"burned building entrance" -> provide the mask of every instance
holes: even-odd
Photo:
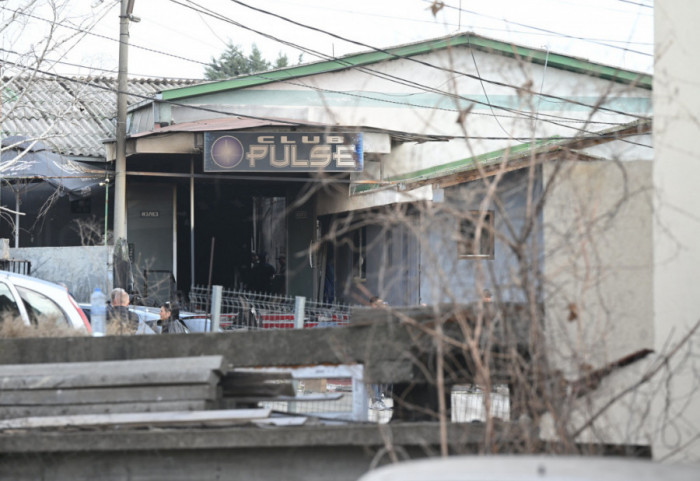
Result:
[[[177,214],[178,220],[177,238],[179,246],[177,260],[179,286],[215,284],[230,288],[285,293],[286,285],[278,283],[263,284],[252,275],[253,254],[257,255],[261,263],[267,262],[270,274],[279,274],[287,252],[287,227],[286,216],[287,194],[283,184],[274,186],[238,181],[215,180],[196,183],[194,191],[193,226],[191,220],[191,203],[189,187],[181,186],[178,190]],[[194,259],[191,263],[191,252],[194,252]]]
[[[152,242],[151,255],[171,267],[163,270],[165,276],[171,275],[171,288],[158,296],[186,298],[191,286],[221,285],[226,288],[319,298],[318,260],[313,247],[317,237],[316,187],[322,185],[319,173],[331,172],[338,178],[346,179],[353,172],[361,171],[363,166],[362,133],[290,132],[218,130],[214,132],[174,131],[174,127],[136,135],[131,139],[134,153],[128,160],[130,210],[146,211],[146,216],[131,217],[127,227],[129,244],[134,239],[134,260],[144,272],[149,267],[138,259],[140,247]],[[170,202],[171,223],[155,222],[144,204],[156,204],[156,196],[160,203]],[[142,290],[149,291],[148,303],[159,302],[149,297],[154,290],[149,284],[153,271],[141,278]],[[157,193],[149,188],[157,183],[169,186],[172,191]],[[256,258],[264,269],[263,275],[252,273]],[[241,119],[224,119],[227,124],[241,124]],[[138,199],[132,196],[139,190],[144,194]],[[157,223],[163,237],[153,230]],[[137,231],[142,233],[141,238],[134,238]],[[166,244],[172,245],[172,251],[164,248]]]
[[[284,178],[258,181],[216,176],[197,176],[192,183],[184,177],[163,174],[157,182],[143,178],[130,180],[129,189],[129,209],[128,240],[134,273],[134,291],[145,304],[154,305],[172,298],[187,299],[191,286],[220,285],[228,289],[262,291],[272,294],[314,296],[314,267],[305,255],[314,238],[314,199],[309,199],[306,204],[296,205],[302,183],[286,182]],[[267,273],[267,282],[261,281],[253,271],[253,254],[257,254]]]

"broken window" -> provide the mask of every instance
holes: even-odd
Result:
[[[493,259],[494,255],[494,211],[488,211],[484,212],[478,211],[468,211],[465,216],[459,220],[458,254],[460,258],[476,258]]]

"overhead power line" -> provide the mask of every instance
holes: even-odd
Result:
[[[348,42],[378,52],[388,55],[396,59],[404,59],[434,69],[489,83],[493,85],[514,89],[535,95],[539,95],[543,97],[589,108],[597,108],[601,110],[609,112],[641,119],[646,117],[608,108],[595,106],[551,94],[540,93],[504,82],[484,78],[480,76],[436,65],[410,56],[400,55],[385,49],[380,48],[358,41],[312,26],[299,22],[273,12],[249,5],[239,0],[229,0],[232,2],[253,10],[282,20],[286,22]],[[181,3],[175,0],[170,0],[176,3]],[[194,4],[193,0],[188,0],[190,3]]]
[[[459,100],[483,105],[527,118],[533,118],[530,113],[491,104],[490,102],[483,102],[444,91],[409,80],[394,76],[365,67],[354,67],[348,63],[348,68],[354,68],[391,81],[395,81],[404,85],[411,86],[429,92],[435,93]],[[197,8],[182,3],[175,0],[171,0],[172,2],[229,23],[254,32],[281,43],[323,59],[342,62],[342,59],[338,59],[313,50],[256,30],[210,10],[190,0],[189,2],[197,7]],[[205,66],[209,66],[209,63],[180,56],[137,45],[131,44],[130,46],[152,52],[184,60]],[[62,26],[101,38],[116,42],[120,40],[91,32],[79,29],[71,25],[62,25]],[[52,21],[24,12],[0,7],[2,9],[47,22]],[[578,121],[578,119],[570,119],[559,115],[549,114],[540,114],[540,118],[545,116],[566,121]],[[477,75],[476,75],[461,73],[483,82],[494,83]],[[391,54],[384,50],[379,49],[357,42],[347,40],[371,49]],[[521,89],[517,86],[501,82],[499,85],[515,89]],[[322,30],[304,26],[343,39],[345,38]],[[569,99],[557,98],[558,101],[574,103]],[[619,114],[634,116],[636,115],[624,112],[612,111]],[[234,2],[255,9],[242,2]],[[435,68],[446,70],[441,67],[427,64]],[[395,57],[411,59],[411,57],[395,56]],[[592,108],[592,106],[582,103],[582,105]],[[607,109],[603,107],[594,107],[603,110]],[[279,16],[268,11],[267,14]],[[308,89],[308,85],[300,84]],[[322,91],[325,89],[315,88],[317,90]],[[638,118],[645,118],[642,116],[635,116]],[[376,100],[387,101],[382,99],[374,99]],[[341,90],[336,93],[344,93]],[[346,95],[354,95],[346,92]]]
[[[528,118],[533,118],[531,114],[521,111],[491,104],[490,102],[481,102],[477,100],[457,95],[427,86],[398,77],[394,77],[371,69],[355,67],[362,71],[379,76],[388,80],[396,81],[405,85],[409,85],[426,91],[448,96],[455,99],[473,103],[481,104],[507,112],[513,115]],[[419,107],[425,106],[415,105],[409,103],[392,101],[387,99],[379,99],[375,97],[361,95],[349,92],[336,91],[314,87],[299,82],[281,81],[308,88],[312,88],[324,92],[330,92],[382,101],[386,102]],[[579,123],[583,121],[579,119],[572,119],[561,116],[550,114],[545,114],[551,118],[543,120],[553,124],[578,131],[582,133],[595,135],[595,132],[592,132],[560,123],[560,122],[574,122]],[[617,125],[612,122],[585,122],[588,123],[598,123],[608,125]],[[88,32],[94,35],[118,42],[119,40],[106,37]],[[190,59],[186,60],[194,62],[204,65],[208,65],[207,63]],[[229,21],[231,20],[221,16],[214,16],[220,20]],[[519,87],[508,84],[503,84],[515,89]],[[457,112],[460,109],[442,109]],[[265,78],[264,74],[257,74],[258,77]],[[244,116],[252,118],[265,118],[263,117]],[[482,113],[474,112],[474,114],[491,115]],[[203,13],[212,14],[204,9]],[[243,28],[247,28],[246,26],[236,23]],[[211,109],[203,108],[199,109],[212,111]],[[543,114],[540,114],[540,120],[542,120]],[[145,47],[146,50],[156,51]],[[310,52],[314,52],[310,49],[305,49]],[[341,59],[332,59],[341,62]],[[556,119],[560,121],[556,122],[551,119]],[[198,108],[194,106],[188,106],[191,108]],[[150,97],[143,97],[149,100]],[[193,8],[184,4],[188,8]],[[218,114],[223,112],[216,111]],[[277,40],[286,43],[280,39]],[[295,46],[296,49],[301,46]],[[566,99],[561,100],[566,102]],[[482,78],[477,76],[480,80]],[[35,18],[41,18],[33,16]],[[287,43],[291,45],[295,44]],[[494,117],[497,115],[494,113]]]
[[[488,15],[472,10],[470,10],[444,3],[443,8],[445,8],[475,15],[485,18],[501,21],[513,25],[541,32],[563,38],[588,42],[610,48],[619,49],[625,52],[651,57],[653,57],[653,53],[645,52],[615,45],[611,45],[609,39],[605,42],[595,39],[591,39],[583,37],[566,34],[547,29],[500,18]],[[434,0],[423,0],[423,2],[432,4]]]
[[[653,9],[653,5],[650,5],[637,2],[629,0],[618,0],[619,2],[624,3],[630,4],[642,7],[649,8]]]
[[[281,39],[270,34],[254,29],[202,6],[191,0],[187,0],[189,5],[177,0],[171,0],[171,2],[190,9],[197,12],[202,13],[284,44],[310,53],[321,58],[346,65],[348,69],[355,69],[393,82],[446,96],[453,99],[470,103],[487,106],[497,110],[504,111],[531,120],[535,118],[532,114],[522,111],[481,101],[450,92],[445,91],[406,79],[381,72],[366,67],[353,65],[342,58],[337,58],[326,55]],[[540,113],[537,117],[539,121],[547,122],[562,127],[575,130],[588,135],[595,135],[595,132],[559,123],[552,119],[563,119],[581,122],[581,119],[572,119],[552,114],[546,114]],[[604,110],[640,119],[646,119],[646,116],[641,116],[598,106],[594,106],[564,98],[549,95],[563,103],[578,104],[596,110]],[[394,55],[384,50],[374,48],[375,51],[383,52],[395,58],[404,58],[410,60],[415,60],[410,57]],[[521,87],[499,81],[499,85],[518,90]],[[257,73],[249,76],[267,79],[264,73]],[[432,67],[441,70],[450,71],[437,66],[427,64]],[[463,74],[475,78],[480,80],[480,77],[469,74]],[[287,82],[274,79],[269,79],[270,81]],[[490,83],[495,81],[483,80]],[[372,49],[371,45],[365,47]],[[540,93],[531,92],[536,95]],[[315,88],[310,86],[306,88]]]
[[[392,100],[359,93],[327,89],[299,82],[288,80],[277,80],[269,78],[263,73],[252,74],[257,77],[314,90],[320,93],[332,93],[352,97],[374,101],[422,109],[426,108],[458,113],[460,110],[456,108],[452,108],[433,106],[426,106],[409,102]],[[64,62],[53,60],[47,58],[46,61],[53,64],[56,63],[69,65],[87,69],[100,71],[114,74],[114,70],[100,69],[83,65]],[[516,118],[523,116],[518,114],[510,115],[472,111],[471,115],[492,116],[506,118]],[[560,122],[581,123],[581,119],[568,118],[549,114],[551,118],[556,118],[558,122],[557,125],[568,127]],[[606,122],[589,120],[585,123],[593,125],[605,125],[609,126],[622,125],[618,122]],[[0,48],[1,51],[21,56],[21,53],[14,51]],[[192,109],[197,109],[197,106],[191,106]],[[415,94],[406,94],[409,96]],[[158,78],[166,78],[164,77],[155,77]]]
[[[602,45],[614,48],[622,48],[611,44],[618,43],[641,45],[653,45],[653,42],[643,42],[603,38],[583,37],[564,34],[535,27],[528,25],[523,25],[527,30],[517,30],[501,28],[480,26],[480,30],[484,30],[529,35],[537,35],[551,37],[563,37],[586,42],[598,42]],[[385,15],[367,11],[361,12],[357,10],[331,7],[326,4],[322,5],[315,5],[308,7],[316,10],[333,11],[356,16],[380,18],[404,22],[408,22],[432,25],[436,25],[435,19],[412,18],[395,15]],[[439,25],[449,27],[462,27],[462,24],[445,21],[440,21]],[[481,13],[475,13],[475,15],[485,18],[497,19],[493,17]],[[293,2],[284,2],[293,5],[300,5]],[[499,20],[510,24],[510,22],[501,18]],[[531,31],[534,29],[541,31],[535,32]],[[427,0],[432,4],[434,0]],[[641,53],[646,55],[645,51]]]
[[[168,100],[159,99],[158,102],[168,105],[187,108],[214,113],[265,121],[269,121],[288,124],[293,127],[304,122],[292,121],[288,121],[261,116],[257,116],[239,113],[202,106],[196,106]],[[120,89],[110,87],[92,82],[86,79],[78,79],[34,68],[33,72],[61,80],[80,84],[98,89],[115,93],[120,93]],[[523,137],[500,137],[486,136],[482,137],[468,136],[469,139],[495,140],[511,140],[528,141],[537,140],[541,138]],[[579,128],[569,127],[574,129],[581,133],[593,136],[604,137],[612,134],[587,131]],[[126,92],[127,95],[145,100],[153,101],[154,100],[151,96],[130,92]],[[620,137],[620,141],[644,147],[651,147],[647,145]],[[582,137],[574,136],[572,137],[558,137],[562,139],[578,139]],[[462,137],[450,136],[454,138],[464,138]],[[544,137],[541,139],[547,139],[552,137]],[[18,65],[11,62],[6,62],[14,65]],[[435,135],[436,139],[442,137]],[[433,137],[429,135],[426,137]]]
[[[208,63],[193,59],[143,46],[137,44],[129,43],[130,48],[135,48],[157,54],[173,58],[203,65],[208,65]],[[120,43],[119,39],[100,34],[87,30],[82,29],[69,24],[59,23],[62,28],[66,28],[98,38],[101,38],[113,42]],[[0,5],[0,10],[8,11],[34,19],[50,23],[54,23],[53,21],[48,19],[37,16],[30,13],[19,10],[14,10]],[[93,68],[88,66],[84,67],[88,69]]]

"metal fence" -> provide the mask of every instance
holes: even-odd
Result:
[[[292,297],[230,289],[222,289],[220,326],[225,331],[234,331],[242,329],[282,329],[330,327],[350,324],[350,306],[342,304],[328,304]],[[365,385],[361,386],[347,374],[342,374],[337,373],[323,375],[318,373],[312,375],[293,373],[298,397],[293,401],[282,401],[261,403],[265,407],[281,411],[313,414],[318,416],[362,420],[380,423],[387,423],[392,418],[393,404],[392,399],[385,399],[386,410],[370,409]],[[484,405],[485,395],[481,388],[475,385],[463,386],[454,386],[451,393],[452,422],[461,423],[486,420],[487,411]],[[510,419],[510,404],[507,386],[495,386],[490,398],[490,415],[506,420]],[[204,286],[194,286],[189,293],[190,310],[202,313],[210,312],[212,297],[211,290]],[[365,413],[358,418],[357,402],[363,402]],[[318,369],[332,370],[337,368],[326,366]],[[358,394],[365,400],[358,399]]]
[[[485,422],[487,417],[487,410],[485,405],[486,397],[484,392],[478,385],[458,385],[452,387],[451,398],[452,408],[451,417],[453,422],[467,423],[476,421]],[[490,416],[494,418],[499,418],[502,420],[510,420],[511,416],[509,393],[508,387],[504,385],[495,385],[490,395],[489,403],[490,405]]]
[[[0,270],[3,270],[26,275],[31,275],[31,262],[27,260],[7,259],[0,259]]]
[[[223,288],[222,292],[221,305],[221,320],[220,325],[223,330],[250,329],[291,329],[297,327],[309,328],[320,327],[332,327],[350,324],[350,306],[343,304],[330,304],[311,301],[304,298],[293,297]],[[212,298],[210,289],[205,286],[194,286],[190,291],[189,298],[190,310],[194,312],[210,312]]]

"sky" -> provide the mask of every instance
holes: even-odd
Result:
[[[444,6],[433,13],[434,0],[240,0],[135,0],[133,14],[141,20],[130,24],[129,77],[203,78],[205,64],[221,54],[229,41],[248,52],[254,43],[271,62],[281,53],[287,55],[291,65],[310,62],[334,56],[409,43],[466,31],[500,40],[588,59],[596,62],[648,73],[653,72],[653,0],[443,0]],[[66,40],[59,49],[45,56],[52,61],[61,60],[47,70],[65,75],[116,74],[118,65],[119,0],[52,0],[67,3],[58,10],[61,21],[54,38]],[[29,0],[10,0],[0,3],[1,25],[9,25],[2,30],[2,58],[15,62],[31,48],[37,52],[49,29],[50,8],[35,9],[10,21],[10,14]],[[244,4],[266,11],[255,11]]]

